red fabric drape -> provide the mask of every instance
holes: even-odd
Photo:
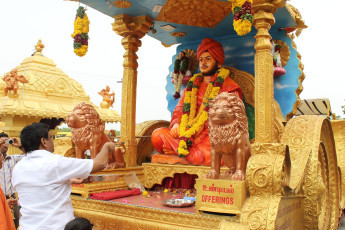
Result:
[[[169,189],[180,189],[178,188],[185,189],[194,189],[195,181],[198,177],[197,175],[185,173],[179,174],[181,173],[176,173],[178,174],[174,174],[174,178],[168,177],[164,179],[161,185],[156,185],[156,187],[161,187]]]

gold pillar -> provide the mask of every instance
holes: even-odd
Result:
[[[121,120],[121,140],[126,142],[126,153],[125,158],[127,166],[136,166],[137,159],[137,143],[135,137],[136,111],[136,100],[137,78],[137,68],[138,66],[136,53],[141,45],[140,39],[148,32],[153,20],[147,16],[142,16],[132,17],[128,15],[122,14],[114,17],[115,21],[113,24],[113,30],[119,35],[123,37],[122,44],[125,49],[124,60],[123,64],[124,70],[123,74]]]
[[[255,141],[261,143],[269,143],[273,142],[273,106],[274,102],[273,79],[273,57],[271,53],[272,47],[270,40],[271,38],[269,31],[271,27],[275,22],[273,14],[275,13],[277,8],[285,5],[285,0],[274,0],[276,1],[268,0],[254,0],[253,8],[254,14],[254,25],[257,30],[257,33],[255,37],[256,42],[254,47],[256,51],[255,58]]]

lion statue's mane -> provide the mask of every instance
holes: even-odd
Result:
[[[209,179],[219,179],[220,175],[221,157],[224,163],[230,169],[221,176],[223,178],[228,178],[232,180],[244,180],[245,174],[245,168],[251,152],[249,139],[248,126],[248,120],[245,111],[245,107],[243,101],[237,95],[230,93],[224,92],[217,95],[210,103],[208,122],[209,126],[209,138],[211,146],[211,170],[205,177]]]
[[[216,107],[220,101],[226,100],[233,109],[235,114],[236,119],[232,122],[228,124],[217,125],[213,124],[212,118],[212,114],[209,114],[209,136],[211,144],[215,147],[220,146],[228,145],[229,144],[235,147],[241,137],[242,133],[248,132],[248,119],[245,113],[245,108],[244,104],[240,98],[233,94],[225,93],[220,93],[215,99],[210,101],[210,107]]]
[[[78,109],[82,110],[88,123],[84,126],[79,128],[73,128],[72,126],[72,133],[73,141],[81,147],[86,150],[89,149],[90,145],[90,139],[93,133],[98,133],[102,132],[103,133],[105,128],[98,113],[92,105],[84,103],[80,103],[72,110],[74,111]]]

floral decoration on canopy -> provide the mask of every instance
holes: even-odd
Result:
[[[233,25],[235,30],[239,36],[242,36],[248,34],[251,30],[251,29],[253,22],[253,17],[252,6],[253,0],[228,0],[233,3],[232,4],[232,11],[234,15]]]
[[[88,49],[88,43],[89,35],[88,37],[89,27],[89,22],[87,14],[85,13],[86,9],[84,7],[80,6],[77,10],[76,18],[74,22],[74,33],[72,34],[71,35],[74,40],[73,47],[74,47],[74,51],[77,55],[81,57],[85,55],[87,53]]]

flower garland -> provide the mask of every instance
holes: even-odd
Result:
[[[183,77],[187,70],[188,69],[189,61],[188,57],[182,56],[184,57],[178,58],[176,59],[174,65],[174,74],[173,72],[174,80],[175,93],[174,96],[175,100],[179,98],[180,98],[180,93],[182,82]]]
[[[85,14],[86,9],[81,6],[77,9],[77,13],[76,18],[74,22],[74,33],[72,34],[71,35],[74,40],[73,47],[74,47],[74,51],[77,55],[81,57],[85,55],[88,50],[88,43],[89,35],[88,37],[89,27],[89,22],[86,12]]]
[[[202,104],[199,110],[198,114],[196,114],[197,106],[197,95],[199,87],[203,81],[203,77],[201,73],[194,75],[187,84],[186,87],[184,103],[182,111],[183,114],[181,119],[180,128],[180,139],[179,146],[177,151],[180,157],[186,157],[189,153],[189,149],[193,143],[193,137],[202,127],[207,120],[208,119],[209,101],[213,99],[217,96],[223,84],[224,80],[229,74],[229,70],[222,68],[217,71],[217,72],[212,79],[207,88],[203,98]]]
[[[254,0],[228,0],[233,3],[232,6],[232,10],[234,14],[234,19],[233,23],[234,29],[240,37],[241,36],[248,34],[251,30],[251,29],[253,22],[253,13],[251,8],[253,1]]]

